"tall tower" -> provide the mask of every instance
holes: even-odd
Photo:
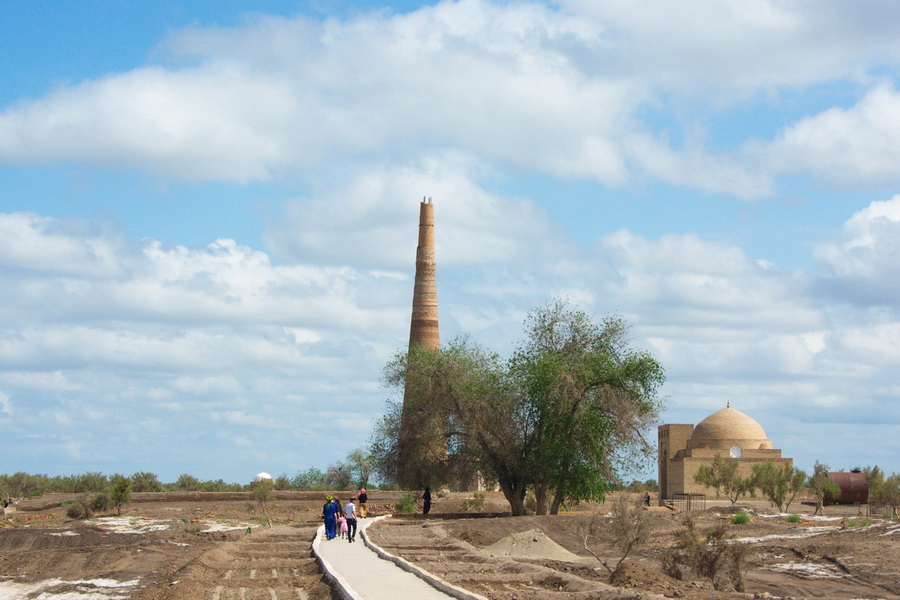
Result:
[[[431,475],[429,466],[446,456],[446,445],[443,440],[440,421],[435,419],[427,400],[421,389],[417,393],[407,377],[404,391],[397,453],[398,467],[397,475],[400,483],[420,487],[430,484]],[[410,351],[417,346],[427,350],[439,350],[440,343],[438,323],[434,236],[434,207],[430,199],[425,199],[420,205],[420,217],[409,344]]]
[[[435,252],[434,241],[434,206],[430,198],[420,203],[420,213],[415,275],[409,345],[418,344],[428,349],[438,349],[440,345],[438,320]]]

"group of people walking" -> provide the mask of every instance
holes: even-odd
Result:
[[[342,505],[339,499],[333,496],[327,496],[323,511],[326,539],[331,540],[339,536],[342,538],[346,537],[350,543],[355,541],[357,529],[357,506],[354,502],[358,500],[359,518],[365,518],[367,513],[367,495],[365,489],[360,489],[358,496],[352,497],[348,503]]]

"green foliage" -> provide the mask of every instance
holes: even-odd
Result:
[[[189,474],[181,474],[174,484],[174,489],[180,491],[199,491],[200,483],[197,478]]]
[[[92,517],[92,512],[90,506],[90,498],[83,494],[80,498],[68,505],[66,512],[67,516],[72,519],[86,519]]]
[[[813,475],[810,477],[809,484],[816,498],[817,505],[816,512],[821,511],[824,515],[824,507],[829,501],[836,500],[840,495],[840,490],[839,486],[828,478],[827,473],[829,469],[829,465],[816,461],[814,467]]]
[[[866,517],[859,518],[851,519],[847,522],[847,527],[859,527],[868,526],[873,523]]]
[[[786,511],[807,480],[806,474],[798,468],[792,468],[788,462],[776,463],[765,462],[756,464],[752,467],[757,486],[766,498],[782,512]]]
[[[315,467],[311,467],[306,470],[298,472],[291,480],[291,485],[294,490],[322,490],[326,489],[325,482],[325,473]]]
[[[659,492],[659,487],[657,481],[654,479],[649,479],[643,482],[639,481],[635,479],[626,486],[618,485],[612,485],[610,489],[613,491],[624,491],[632,493]]]
[[[475,491],[472,498],[466,498],[461,504],[461,512],[483,512],[486,497],[483,491]]]
[[[94,494],[90,502],[90,510],[94,513],[102,513],[108,511],[112,506],[112,502],[109,493],[105,491]]]
[[[254,481],[251,486],[254,498],[262,511],[267,524],[271,527],[271,520],[268,513],[268,504],[275,499],[275,482],[271,479],[265,478]]]
[[[399,497],[395,503],[394,508],[397,513],[404,514],[410,514],[415,512],[417,500],[414,494],[406,494]]]
[[[701,465],[694,477],[696,483],[699,483],[716,490],[717,495],[724,494],[734,506],[739,497],[755,490],[756,484],[756,478],[752,475],[743,478],[738,474],[740,462],[737,458],[726,458],[717,454],[710,465]]]
[[[154,473],[148,472],[136,472],[131,475],[131,488],[133,492],[159,492],[163,491],[163,487]]]
[[[364,488],[368,487],[374,471],[374,458],[371,452],[363,449],[356,449],[347,454],[346,463],[350,471],[352,485],[358,488]]]
[[[352,474],[350,466],[346,463],[339,461],[328,467],[325,477],[325,484],[332,490],[347,490],[352,489]]]
[[[110,505],[116,509],[117,512],[120,516],[122,507],[131,501],[131,491],[132,479],[119,474],[113,474],[109,480],[109,487],[107,493],[109,499]]]
[[[274,481],[274,489],[281,491],[292,490],[292,485],[290,479],[285,472],[277,477]]]
[[[733,514],[730,520],[732,524],[737,525],[741,525],[750,523],[750,515],[744,511],[740,511]]]
[[[792,513],[786,520],[790,523],[799,523],[802,519],[800,515],[796,513]]]
[[[497,480],[515,516],[525,513],[525,492],[530,488],[535,491],[537,513],[556,512],[563,503],[584,500],[602,500],[619,470],[636,466],[651,455],[641,433],[656,421],[662,405],[655,394],[665,378],[661,365],[647,353],[630,347],[625,321],[612,316],[597,325],[584,313],[558,301],[530,312],[523,339],[508,363],[465,338],[456,339],[436,351],[415,346],[395,357],[384,369],[386,384],[404,392],[404,404],[390,403],[371,440],[371,451],[380,477],[412,487],[435,487],[480,473]]]
[[[655,393],[664,380],[664,370],[647,352],[631,348],[628,338],[628,326],[622,319],[612,316],[597,324],[584,312],[557,300],[530,312],[526,321],[525,338],[509,361],[509,373],[516,385],[525,417],[524,424],[532,433],[530,441],[532,467],[539,514],[545,512],[544,499],[553,494],[550,513],[556,513],[561,503],[585,500],[602,501],[616,468],[639,463],[646,455],[638,433],[653,423],[661,407]]]
[[[889,477],[885,478],[874,490],[870,489],[870,503],[884,504],[892,508],[892,516],[897,516],[898,506],[900,506],[900,475],[894,473]]]

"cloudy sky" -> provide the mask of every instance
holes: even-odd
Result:
[[[0,9],[0,397],[1,472],[73,473],[154,471],[165,482],[185,474],[246,483],[260,470],[291,475],[310,466],[324,468],[364,445],[389,393],[380,384],[381,367],[408,339],[419,200],[434,198],[442,338],[465,334],[505,355],[514,346],[527,310],[558,296],[599,317],[616,312],[632,323],[634,343],[652,351],[667,368],[665,423],[696,423],[728,402],[758,420],[776,445],[808,472],[817,459],[837,469],[876,464],[900,472],[900,253],[900,3],[886,1],[490,1],[247,0],[134,3],[6,1]]]

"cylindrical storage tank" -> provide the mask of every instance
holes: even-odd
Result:
[[[840,488],[840,494],[837,503],[842,504],[863,504],[867,503],[868,497],[868,482],[864,473],[858,472],[828,472],[827,477]]]

